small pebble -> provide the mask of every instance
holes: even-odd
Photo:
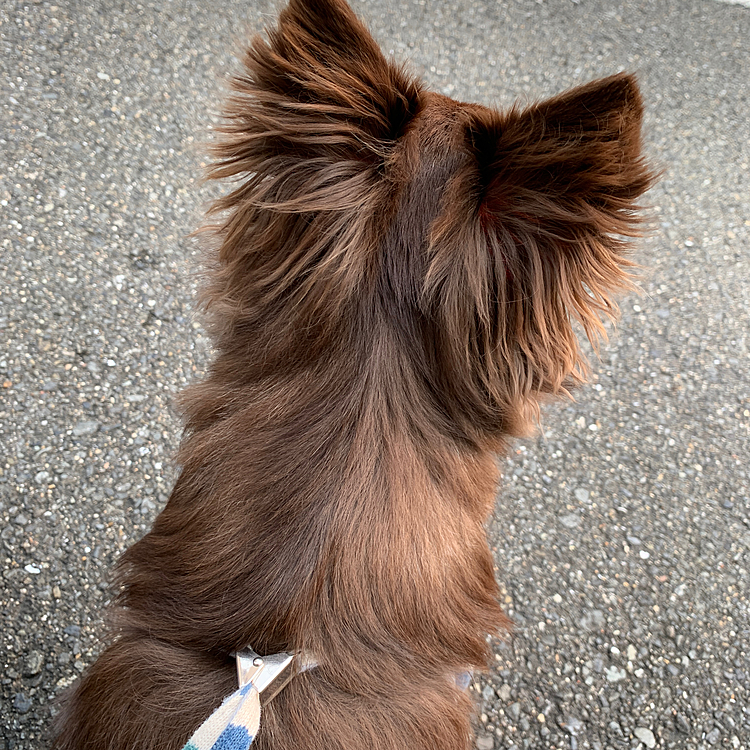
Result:
[[[81,421],[72,428],[72,434],[75,436],[83,436],[95,433],[99,429],[100,423],[97,421]]]
[[[571,513],[561,517],[560,522],[567,528],[575,528],[580,524],[581,520],[579,515],[575,513]]]
[[[22,714],[27,713],[31,709],[32,705],[32,701],[26,697],[24,693],[18,693],[14,695],[13,704],[13,708],[18,712]]]
[[[24,667],[24,676],[33,676],[38,674],[42,669],[44,661],[42,655],[37,651],[31,651],[27,656]]]
[[[706,736],[706,741],[711,745],[715,745],[719,741],[720,737],[720,730],[715,726]]]
[[[677,730],[685,734],[689,734],[691,730],[691,726],[689,721],[685,715],[681,713],[678,713],[675,718],[675,723]]]
[[[653,748],[656,746],[656,742],[655,737],[652,731],[647,728],[639,727],[634,730],[634,735],[648,748]]]
[[[605,676],[609,682],[617,682],[622,680],[626,678],[626,673],[624,669],[621,669],[613,665],[605,670]]]

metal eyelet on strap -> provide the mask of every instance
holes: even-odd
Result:
[[[317,665],[315,661],[303,655],[285,652],[263,656],[258,655],[252,648],[247,647],[235,653],[239,688],[251,682],[260,694],[261,707],[267,705],[286,685],[293,677]]]

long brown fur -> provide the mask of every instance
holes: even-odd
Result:
[[[429,93],[405,71],[388,62],[343,0],[292,0],[265,41],[255,38],[234,83],[211,177],[240,179],[213,208],[216,251],[204,300],[217,354],[208,377],[185,394],[186,436],[180,453],[181,475],[153,530],[125,553],[117,571],[119,590],[110,644],[67,697],[57,723],[55,746],[61,750],[177,749],[235,686],[231,652],[248,644],[261,653],[304,650],[316,655],[320,666],[294,679],[264,711],[257,750],[465,750],[470,742],[470,699],[455,684],[455,674],[486,665],[488,634],[506,628],[483,526],[494,500],[498,478],[495,455],[510,437],[527,431],[540,397],[560,393],[583,377],[584,365],[571,321],[578,320],[592,340],[603,332],[600,317],[616,313],[611,294],[628,285],[627,237],[639,234],[635,202],[653,180],[641,157],[641,101],[634,78],[622,73],[528,107],[502,113]]]

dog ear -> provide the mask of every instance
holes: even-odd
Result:
[[[581,87],[525,109],[514,108],[505,114],[475,119],[468,134],[479,166],[479,217],[489,242],[489,250],[501,264],[497,274],[507,302],[523,306],[521,339],[531,361],[539,366],[546,382],[542,390],[555,390],[584,364],[568,321],[571,316],[579,319],[593,344],[604,332],[601,317],[615,317],[617,308],[611,294],[631,285],[628,269],[633,264],[625,257],[629,237],[639,236],[642,221],[636,201],[655,179],[644,160],[641,143],[642,100],[634,76],[619,74]]]
[[[400,68],[385,58],[369,33],[344,0],[292,0],[281,13],[277,27],[268,31],[268,42],[257,37],[243,56],[244,71],[232,81],[234,92],[226,110],[226,122],[220,130],[224,136],[215,151],[220,160],[211,170],[211,177],[221,178],[262,169],[274,171],[282,163],[286,168],[319,167],[329,161],[336,161],[344,172],[337,176],[339,198],[345,200],[352,192],[346,188],[347,160],[371,165],[382,162],[391,146],[420,107],[420,89],[418,84]]]
[[[245,339],[259,331],[274,329],[280,357],[292,350],[291,340],[309,348],[311,339],[324,346],[323,330],[333,331],[347,304],[365,286],[373,283],[377,243],[375,227],[390,199],[393,184],[383,179],[384,164],[401,132],[422,106],[421,88],[413,79],[383,56],[371,36],[344,0],[291,0],[265,40],[257,36],[243,56],[243,69],[231,80],[232,91],[212,150],[216,160],[207,173],[211,179],[239,178],[239,186],[213,204],[211,213],[222,218],[207,228],[220,245],[202,297],[218,348]],[[244,331],[241,337],[232,334],[238,324]]]
[[[634,77],[624,74],[595,82],[525,109],[516,107],[503,114],[476,106],[470,113],[466,140],[474,158],[447,186],[442,212],[431,229],[431,256],[421,301],[430,320],[434,320],[433,349],[452,377],[437,385],[456,415],[467,414],[466,429],[476,426],[513,433],[524,432],[542,394],[560,392],[584,377],[586,365],[570,318],[578,318],[592,343],[605,333],[601,317],[614,317],[617,310],[612,294],[631,285],[627,257],[628,237],[638,236],[641,220],[636,201],[655,179],[641,156],[641,100]]]

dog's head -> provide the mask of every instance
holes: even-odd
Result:
[[[264,337],[264,367],[302,346],[310,361],[341,341],[388,330],[411,360],[412,375],[422,380],[448,420],[470,435],[520,431],[541,394],[559,392],[582,375],[584,363],[573,327],[576,319],[592,341],[603,333],[601,318],[616,313],[612,294],[628,285],[627,238],[638,235],[637,200],[653,180],[641,156],[641,100],[634,77],[622,73],[581,87],[541,103],[500,112],[479,105],[459,103],[429,91],[385,57],[344,0],[291,0],[266,40],[256,39],[245,54],[243,72],[235,78],[211,176],[243,178],[238,187],[214,206],[221,217],[219,262],[208,296],[220,348],[241,346],[247,351]]]

